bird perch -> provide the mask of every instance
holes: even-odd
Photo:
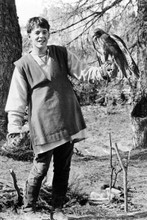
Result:
[[[110,185],[109,184],[110,190],[110,195],[111,195],[112,182],[113,172],[114,168],[112,164],[112,145],[111,134],[109,134],[110,144],[110,164],[111,172]],[[110,197],[111,197],[112,196],[110,196]]]
[[[123,164],[118,148],[117,143],[115,143],[115,147],[114,145],[116,152],[117,156],[123,171],[123,175],[124,189],[124,208],[125,212],[128,212],[128,200],[127,185],[127,177],[128,163],[125,165]]]

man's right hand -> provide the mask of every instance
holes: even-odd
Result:
[[[8,134],[7,136],[6,143],[4,143],[1,149],[2,150],[7,153],[14,153],[20,151],[22,146],[25,141],[26,134],[24,133],[15,133],[11,134]]]

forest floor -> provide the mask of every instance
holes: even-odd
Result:
[[[87,133],[88,137],[85,141],[75,144],[75,152],[73,156],[69,184],[71,190],[69,193],[70,200],[65,205],[64,209],[69,216],[69,219],[94,219],[92,220],[101,219],[147,219],[147,149],[133,149],[133,135],[130,117],[130,106],[123,106],[119,105],[114,107],[108,108],[97,105],[81,107],[87,124]],[[17,199],[12,179],[9,170],[13,169],[16,175],[18,185],[22,190],[32,165],[32,161],[20,161],[4,156],[0,156],[0,220],[24,220],[23,216],[21,212],[21,208],[14,209],[15,200]],[[130,158],[128,168],[127,182],[128,194],[128,212],[124,211],[125,206],[123,193],[123,172],[119,172],[120,166],[115,153],[112,158],[113,165],[116,176],[115,188],[119,189],[121,193],[113,196],[113,199],[109,200],[105,187],[110,184],[111,176],[110,158],[109,151],[107,153],[107,146],[109,149],[110,143],[110,136],[111,134],[112,146],[117,143],[118,148],[127,151],[121,154],[121,158],[125,159],[128,155],[128,151],[130,151]],[[41,208],[37,210],[36,215],[40,220],[49,220],[49,208],[48,201],[42,200],[40,194],[40,204],[42,204]],[[48,187],[51,184],[52,174],[52,165],[49,174],[50,172],[50,178],[45,182]],[[94,194],[95,198],[91,199]]]

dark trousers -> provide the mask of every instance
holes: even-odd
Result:
[[[52,156],[53,156],[53,167],[54,165],[53,173],[54,171],[52,186],[52,204],[54,208],[59,207],[61,207],[65,197],[67,191],[68,185],[69,176],[71,161],[72,156],[73,152],[73,143],[68,142],[50,151],[44,152],[46,153],[39,154],[35,157],[33,162],[33,166],[30,172],[26,185],[24,193],[24,207],[35,207],[36,203],[39,193],[41,187],[42,181],[47,174]]]

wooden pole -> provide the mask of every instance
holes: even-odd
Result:
[[[109,132],[110,146],[110,164],[111,172],[110,181],[109,190],[110,188],[109,195],[109,202],[111,199],[111,193],[112,183],[113,175],[113,171],[112,158],[112,144],[111,135]]]
[[[128,195],[127,188],[127,172],[128,162],[125,167],[124,165],[121,158],[118,148],[117,143],[115,143],[115,148],[117,156],[123,171],[123,178],[124,192],[124,211],[127,212],[128,212],[128,196],[127,193]]]
[[[127,167],[124,167],[123,173],[124,175],[123,174],[124,181],[123,179],[124,187],[124,211],[127,212],[128,212],[128,197],[127,184]]]

